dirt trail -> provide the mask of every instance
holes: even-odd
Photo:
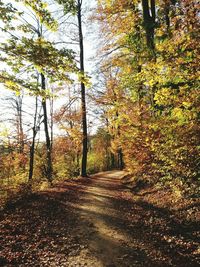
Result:
[[[191,228],[187,226],[187,232],[182,221],[171,219],[175,217],[167,210],[154,206],[149,203],[144,201],[140,196],[134,195],[122,185],[121,179],[125,174],[120,171],[115,171],[111,172],[106,172],[95,175],[90,179],[88,184],[83,189],[78,202],[74,207],[79,210],[80,220],[79,231],[79,235],[85,243],[78,256],[70,257],[68,260],[69,266],[120,267],[135,267],[139,266],[148,267],[153,267],[158,266],[162,267],[177,266],[181,267],[196,266],[200,266],[196,255],[192,255],[191,252],[198,248],[198,244],[193,237],[193,231],[190,235]],[[196,225],[190,225],[194,232],[194,226],[199,227]]]
[[[88,240],[87,249],[83,252],[82,250],[82,255],[79,259],[79,264],[90,266],[102,267],[107,266],[141,266],[141,259],[138,259],[139,253],[136,258],[134,254],[135,248],[129,235],[125,232],[123,232],[123,228],[127,226],[122,225],[123,212],[115,205],[115,201],[119,199],[122,187],[120,181],[123,176],[123,172],[118,172],[109,172],[100,174],[93,176],[93,181],[84,191],[84,193],[81,197],[80,213],[84,223],[81,231],[84,236],[87,236]],[[74,258],[74,263],[78,264],[76,256]]]
[[[63,267],[132,267],[136,266],[151,267],[168,267],[172,266],[183,267],[193,267],[200,266],[199,258],[198,239],[199,230],[197,221],[189,221],[179,217],[179,213],[154,205],[146,200],[144,196],[138,194],[134,195],[123,187],[121,181],[124,172],[117,171],[98,173],[90,178],[73,181],[67,181],[44,192],[25,197],[14,203],[10,203],[4,211],[0,213],[1,220],[0,227],[0,266],[10,267],[14,266]],[[151,194],[147,191],[144,195]]]

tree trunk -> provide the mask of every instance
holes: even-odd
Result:
[[[152,54],[154,62],[155,60],[156,62],[155,46],[154,41],[155,27],[156,15],[155,0],[142,0],[143,16],[144,27],[146,32],[147,47],[148,47]],[[155,116],[154,107],[155,109],[155,103],[154,99],[155,93],[155,86],[153,86],[150,92],[150,98],[151,106],[153,107],[152,112],[152,116]]]
[[[115,162],[115,156],[111,151],[111,169],[114,169],[116,166],[116,162],[115,164],[116,160]]]
[[[46,139],[47,159],[47,163],[46,174],[47,178],[50,183],[52,182],[52,177],[53,169],[52,165],[51,148],[51,143],[48,126],[48,117],[47,112],[46,99],[45,96],[42,100],[42,104],[44,119],[43,118],[45,134]],[[45,76],[41,72],[41,84],[42,90],[46,90]]]
[[[169,33],[170,25],[170,19],[169,15],[170,9],[170,3],[166,3],[165,6],[164,10],[165,14],[165,19],[167,28],[167,32]]]
[[[37,123],[38,107],[38,100],[36,96],[35,111],[34,119],[33,132],[32,143],[30,148],[30,152],[29,169],[29,182],[31,182],[33,177],[34,164],[35,148],[35,140],[37,133]]]
[[[31,182],[33,177],[34,164],[35,148],[35,140],[36,134],[34,130],[33,129],[33,134],[32,143],[30,149],[30,154],[29,169],[29,182]]]
[[[19,113],[19,131],[20,147],[20,153],[23,154],[24,152],[24,133],[23,128],[22,113],[22,97],[19,97],[19,108],[18,113],[19,111],[18,115]]]
[[[155,47],[154,44],[154,38],[155,20],[155,0],[151,0],[150,3],[150,8],[149,5],[149,0],[142,0],[143,16],[144,26],[146,33],[147,46],[148,46],[153,52]],[[151,15],[150,13],[151,10]]]
[[[88,137],[87,134],[87,125],[86,106],[85,87],[85,85],[83,81],[81,81],[81,98],[82,118],[82,129],[83,133],[82,142],[82,159],[81,172],[81,176],[86,177],[87,175],[87,151],[88,153],[87,142]],[[81,11],[82,1],[78,0],[78,10],[77,15],[78,19],[79,37],[80,57],[80,67],[81,75],[84,77],[85,72],[84,67],[84,47],[83,42],[82,23],[82,16]]]
[[[123,153],[121,147],[118,151],[118,168],[121,170],[125,169],[124,168]]]
[[[50,134],[51,138],[50,136],[51,148],[51,150],[52,152],[53,144],[54,128],[53,120],[54,106],[54,95],[53,97],[54,93],[54,90],[52,89],[51,93],[52,95],[50,99]]]
[[[122,148],[119,146],[117,153],[118,161],[118,167],[121,171],[124,167],[123,152]],[[120,139],[121,133],[121,129],[119,125],[118,124],[117,131],[117,138]],[[118,109],[116,112],[116,117],[118,120],[119,114]]]
[[[16,110],[16,119],[17,135],[17,139],[19,147],[19,153],[22,154],[23,154],[24,150],[24,135],[23,126],[22,111],[23,99],[23,95],[20,95],[15,98],[14,96],[13,100],[11,97],[11,101],[13,101],[13,105]]]

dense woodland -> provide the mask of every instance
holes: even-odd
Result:
[[[92,267],[200,267],[200,152],[200,133],[199,54],[200,4],[198,0],[10,0],[0,0],[0,198],[0,266],[11,267]]]
[[[177,0],[119,0],[100,0],[85,9],[86,1],[78,0],[61,1],[23,0],[6,1],[0,0],[1,61],[0,80],[2,89],[1,104],[4,109],[0,118],[0,188],[2,198],[8,197],[17,191],[38,190],[60,180],[81,175],[82,177],[101,171],[115,169],[126,169],[127,179],[131,185],[163,185],[169,187],[183,195],[191,195],[198,196],[199,168],[200,161],[199,150],[200,146],[199,131],[199,41],[199,1]],[[92,63],[85,60],[84,55],[86,51],[84,33],[91,27],[90,33],[96,55],[91,59],[94,63],[91,72],[84,68]],[[98,126],[93,125],[96,121]]]

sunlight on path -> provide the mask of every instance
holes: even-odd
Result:
[[[76,205],[73,207],[80,209],[82,219],[88,223],[86,228],[81,229],[82,234],[88,234],[88,247],[83,251],[79,257],[72,257],[71,261],[77,264],[77,266],[93,266],[98,267],[113,266],[125,266],[129,267],[134,266],[142,266],[135,256],[138,253],[136,245],[136,241],[132,244],[130,237],[123,229],[123,225],[121,225],[122,211],[117,209],[115,204],[118,200],[121,187],[120,179],[124,176],[124,172],[118,171],[113,172],[108,172],[92,176],[92,183],[88,185],[81,199],[81,205]]]
[[[171,267],[198,267],[196,250],[198,254],[197,225],[193,224],[189,225],[180,220],[179,214],[146,201],[144,197],[132,193],[125,188],[121,182],[124,172],[112,171],[98,174],[86,179],[68,180],[46,191],[28,196],[9,206],[2,215],[0,246],[0,266],[16,266],[23,267],[28,266],[41,267]]]

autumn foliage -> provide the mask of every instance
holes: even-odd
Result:
[[[199,122],[199,62],[198,39],[199,19],[198,10],[199,6],[198,1],[157,1],[155,6],[154,0],[146,11],[147,1],[131,1],[115,1],[98,1],[98,6],[93,19],[97,20],[104,35],[104,47],[99,52],[100,56],[107,55],[100,66],[106,81],[104,98],[108,101],[103,101],[101,96],[97,99],[107,108],[110,99],[109,109],[107,116],[110,123],[110,133],[115,137],[111,145],[115,151],[122,148],[126,168],[135,181],[141,180],[146,183],[160,183],[174,184],[182,188],[183,184],[187,190],[199,183]],[[152,31],[152,36],[147,35]]]

